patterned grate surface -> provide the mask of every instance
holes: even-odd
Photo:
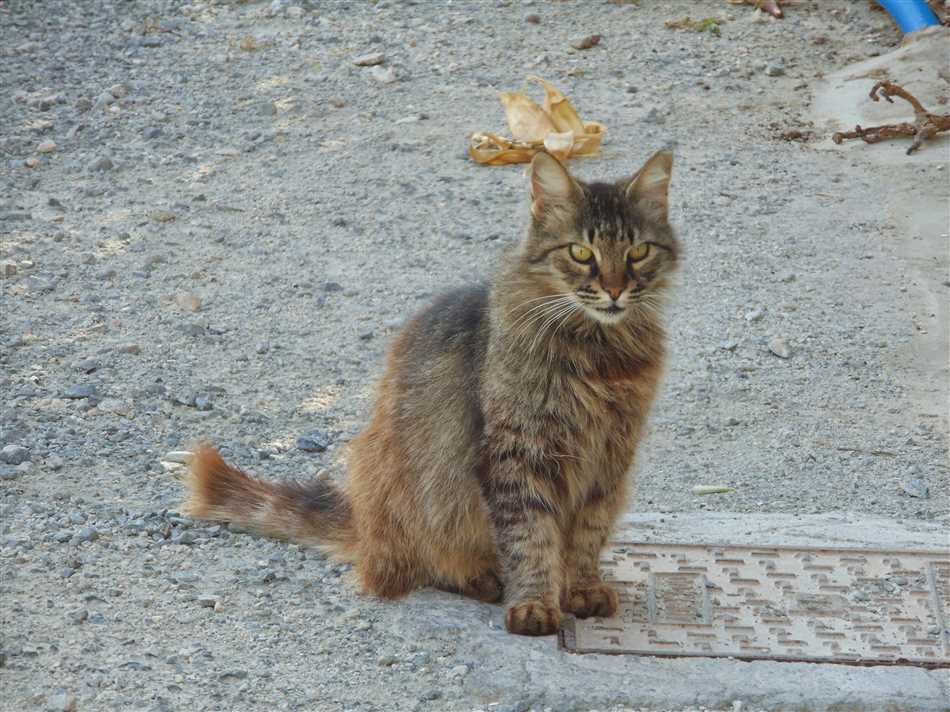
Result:
[[[620,591],[621,608],[611,619],[565,620],[559,635],[560,645],[571,652],[682,656],[728,656],[737,658],[865,664],[905,664],[950,668],[950,551],[924,551],[855,549],[637,544],[618,544],[607,550],[603,561],[606,578]]]

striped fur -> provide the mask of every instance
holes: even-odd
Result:
[[[201,448],[193,462],[188,510],[196,516],[239,521],[266,534],[318,545],[353,563],[363,590],[391,599],[423,586],[436,586],[492,602],[505,596],[507,629],[515,633],[541,635],[554,632],[564,610],[582,617],[613,613],[618,597],[601,579],[598,560],[611,528],[626,505],[633,457],[662,372],[665,351],[660,309],[678,258],[678,246],[665,214],[671,159],[661,152],[631,178],[612,184],[586,184],[570,176],[554,158],[540,153],[531,166],[532,224],[521,245],[510,253],[492,286],[462,289],[442,297],[412,319],[392,344],[369,424],[352,443],[344,491],[320,481],[306,485],[268,485],[226,465],[213,449]],[[569,243],[587,245],[595,257],[585,265],[570,256]],[[633,246],[649,242],[649,258],[639,264],[629,260]]]

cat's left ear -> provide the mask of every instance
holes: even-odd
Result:
[[[671,153],[666,151],[660,151],[651,156],[636,174],[631,178],[626,190],[626,194],[640,212],[646,213],[651,219],[666,222],[668,213],[668,192],[671,176],[673,157]]]

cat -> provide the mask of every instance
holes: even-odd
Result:
[[[233,521],[257,532],[315,546],[353,564],[361,589],[383,598],[398,598],[419,587],[433,586],[493,603],[505,599],[508,632],[541,636],[555,632],[564,612],[580,617],[613,615],[618,607],[617,593],[602,579],[598,560],[612,526],[627,504],[629,472],[664,365],[663,301],[671,286],[680,248],[668,220],[668,196],[672,154],[658,151],[631,177],[612,183],[585,183],[571,175],[555,157],[541,151],[530,163],[531,224],[521,244],[502,255],[502,265],[492,285],[461,288],[440,298],[410,320],[391,346],[368,427],[352,441],[343,488],[324,478],[308,483],[265,483],[226,464],[213,446],[200,445],[193,454],[184,511],[198,518]]]

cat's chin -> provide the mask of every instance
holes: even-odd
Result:
[[[584,307],[585,313],[599,323],[606,325],[615,325],[620,323],[625,317],[627,313],[627,309],[615,307],[610,308]]]

